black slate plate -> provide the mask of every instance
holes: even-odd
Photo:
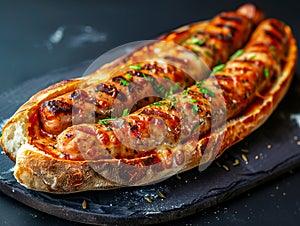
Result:
[[[264,125],[244,140],[231,148],[216,162],[203,172],[194,169],[154,185],[143,187],[136,187],[106,191],[98,191],[86,192],[68,195],[56,195],[28,190],[18,184],[12,174],[13,163],[1,151],[0,158],[0,191],[29,206],[52,215],[77,222],[92,224],[140,224],[165,222],[189,215],[222,202],[238,195],[291,169],[300,165],[300,107],[298,103],[300,95],[300,75],[295,75],[292,85],[287,95],[278,108]],[[45,76],[26,82],[13,90],[0,94],[0,124],[4,121],[28,98],[37,91],[57,81],[81,75],[89,63],[85,63],[79,67],[51,73]],[[240,165],[236,166],[232,165],[235,159],[239,159]],[[248,164],[241,158],[244,153],[248,160]],[[88,208],[83,209],[82,204],[85,199]],[[145,196],[151,197],[152,203],[146,201]],[[159,192],[166,197],[162,198]],[[248,154],[245,150],[249,150]]]

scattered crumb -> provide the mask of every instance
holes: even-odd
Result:
[[[294,138],[295,141],[298,140],[298,136],[295,135]]]
[[[247,149],[242,149],[240,150],[244,153],[249,153],[249,150]]]
[[[181,180],[180,179],[182,178],[178,175],[180,174],[176,174],[177,179]]]
[[[259,156],[257,154],[255,157],[255,160],[258,160],[259,158]]]
[[[85,199],[82,203],[82,208],[85,209],[87,208],[87,203]]]
[[[158,191],[157,193],[159,197],[164,198],[162,199],[166,199],[166,197],[162,192]]]
[[[300,141],[297,141],[297,145],[300,145]]]
[[[244,160],[245,164],[248,164],[249,162],[247,156],[244,154],[242,154],[242,159]]]
[[[232,165],[234,166],[238,166],[240,163],[241,162],[237,159],[236,158]]]
[[[215,162],[218,167],[222,167],[222,165],[217,161]]]
[[[268,144],[267,147],[269,149],[271,149],[272,145],[271,147],[271,144]]]
[[[143,197],[145,198],[145,199],[148,203],[152,203],[153,202],[151,198],[148,196]]]
[[[229,171],[230,170],[228,166],[223,164],[222,167],[224,169],[227,171]]]

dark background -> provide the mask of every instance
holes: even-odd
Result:
[[[1,86],[0,95],[7,90],[12,89],[23,82],[61,68],[73,67],[85,61],[95,59],[106,51],[125,43],[153,38],[176,27],[193,22],[210,18],[221,11],[233,10],[247,1],[219,1],[215,0],[203,1],[182,0],[178,1],[57,1],[29,1],[23,2],[3,0],[0,4],[0,66]],[[294,170],[268,183],[223,204],[197,214],[191,217],[173,222],[165,225],[272,225],[298,225],[300,221],[300,169]],[[0,192],[0,225],[55,225],[59,226],[78,225],[34,210],[7,197]],[[284,0],[286,1],[254,1],[265,13],[267,17],[273,17],[283,20],[292,27],[297,40],[299,40],[300,30],[300,13],[297,1]],[[57,43],[51,43],[51,36],[60,27],[64,29],[64,37]],[[299,67],[295,75],[300,76]]]

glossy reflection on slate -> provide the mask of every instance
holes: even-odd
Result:
[[[154,185],[119,189],[107,191],[94,191],[65,195],[56,195],[27,190],[16,182],[12,174],[13,163],[1,151],[0,160],[1,169],[0,176],[0,190],[19,201],[41,211],[69,220],[91,224],[109,223],[136,224],[155,223],[169,221],[187,216],[234,197],[295,167],[300,164],[300,136],[299,120],[300,114],[300,106],[295,103],[295,99],[300,96],[299,75],[295,75],[291,88],[282,102],[277,109],[264,125],[244,140],[226,151],[223,156],[210,166],[207,170],[200,172],[196,169],[185,172]],[[80,67],[53,73],[25,83],[7,93],[11,98],[6,98],[6,95],[1,95],[0,99],[1,113],[0,124],[6,119],[28,98],[37,91],[57,81],[81,75],[87,64]],[[27,89],[35,86],[35,90]],[[83,209],[83,202],[87,204]]]

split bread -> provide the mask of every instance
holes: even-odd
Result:
[[[227,58],[233,53],[232,40],[239,39],[234,32],[227,39],[220,35],[209,41],[209,55],[202,48],[207,44],[192,43],[196,36],[205,37],[213,25],[208,22],[193,25],[161,38],[176,43],[186,43],[191,47],[200,48],[196,52],[205,56],[215,54],[213,59],[207,58],[206,62],[211,68],[217,64],[217,58],[223,62],[211,77],[204,78],[180,92],[169,95],[162,101],[139,107],[137,111],[113,120],[105,120],[97,124],[82,122],[64,127],[57,133],[49,128],[53,134],[43,131],[41,124],[46,123],[40,120],[43,104],[55,99],[57,104],[57,98],[77,90],[79,82],[84,90],[106,82],[113,78],[105,76],[107,71],[124,63],[123,58],[105,66],[93,75],[73,80],[63,81],[37,93],[12,116],[3,128],[1,142],[4,151],[15,163],[14,175],[19,183],[30,189],[56,193],[70,193],[91,190],[111,189],[125,186],[149,184],[190,169],[211,162],[231,146],[244,138],[265,122],[285,94],[290,84],[295,69],[297,54],[297,46],[289,26],[275,19],[269,19],[260,23],[247,44],[235,57]],[[252,28],[239,26],[247,17],[241,14],[245,7],[231,17],[230,25],[219,32],[230,32],[237,30],[244,33],[243,42],[234,44],[236,50],[243,46]],[[220,122],[220,128],[213,128],[210,105],[218,98],[226,103],[225,125]],[[152,75],[143,63],[137,68],[130,70],[129,83],[142,72],[149,79]],[[188,116],[194,116],[197,120],[201,118],[201,123],[193,123],[178,113],[178,109],[184,109]],[[262,20],[261,14],[253,16],[253,7],[247,22],[253,25]],[[155,123],[157,131],[151,134],[151,139],[144,139],[151,129],[151,122]],[[187,130],[184,136],[177,133],[179,125]],[[160,135],[160,126],[167,130],[162,141]],[[122,137],[127,139],[128,145],[118,142]],[[129,63],[137,61],[130,57],[125,60]],[[187,120],[187,127],[177,122]],[[140,141],[143,145],[137,146],[136,140]],[[224,53],[224,49],[228,52],[230,48],[232,53]],[[216,101],[216,106],[224,104]],[[112,82],[120,83],[120,79]],[[179,73],[185,75],[179,68]],[[157,140],[161,143],[155,146]],[[59,99],[60,103],[66,99]],[[56,117],[63,116],[59,113]]]

